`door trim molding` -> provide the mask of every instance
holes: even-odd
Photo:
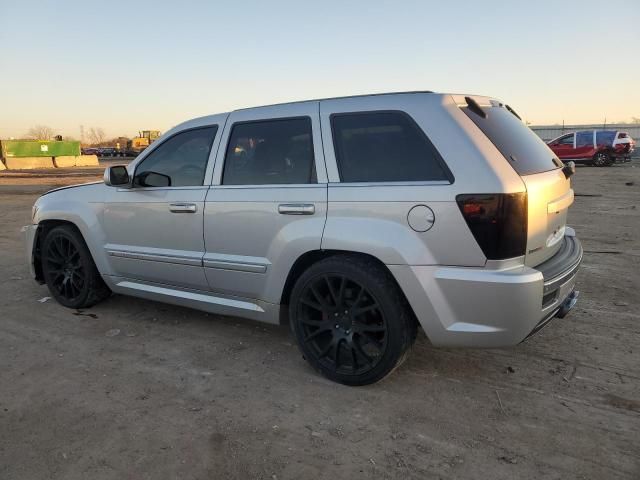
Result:
[[[150,261],[192,266],[202,266],[202,259],[201,254],[193,255],[180,255],[170,254],[152,253],[125,249],[111,248],[106,248],[107,253],[109,256],[129,259]]]
[[[271,264],[268,259],[259,257],[251,257],[235,255],[208,253],[203,257],[203,264],[205,268],[219,269],[224,270],[229,270],[252,273],[266,273],[268,266]]]

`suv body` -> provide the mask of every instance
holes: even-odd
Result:
[[[629,161],[635,148],[635,142],[626,132],[611,130],[585,130],[562,135],[548,142],[549,147],[561,160],[571,160],[575,162],[585,162],[600,166],[611,166],[615,160]]]
[[[419,92],[338,98],[244,109],[190,120],[168,131],[127,167],[109,167],[104,182],[58,189],[41,196],[34,205],[32,225],[25,227],[28,260],[35,278],[50,285],[57,281],[47,274],[47,251],[59,249],[48,238],[57,227],[76,229],[84,242],[101,280],[110,291],[278,324],[284,316],[298,317],[293,302],[306,303],[299,285],[316,269],[340,276],[320,295],[311,287],[318,310],[344,290],[351,306],[358,304],[358,278],[367,289],[371,309],[376,297],[382,309],[394,305],[405,326],[402,349],[416,337],[411,325],[417,321],[435,346],[494,347],[516,345],[556,316],[564,316],[578,298],[573,286],[583,252],[573,230],[566,226],[567,209],[574,199],[566,168],[508,106],[486,97]],[[318,315],[318,323],[335,314],[335,329],[343,333],[334,342],[336,370],[341,356],[352,353],[354,375],[327,372],[322,365],[314,365],[334,380],[352,384],[371,383],[389,372],[355,376],[355,370],[371,355],[339,346],[353,340],[350,315],[366,315],[354,307],[354,312],[331,310]],[[51,291],[64,304],[77,307],[60,296],[63,287]],[[396,292],[388,304],[384,289]],[[384,287],[367,283],[380,280]]]

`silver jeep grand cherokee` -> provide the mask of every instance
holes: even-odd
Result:
[[[574,167],[564,164],[523,123],[511,107],[489,97],[413,92],[316,100],[239,110],[190,120],[170,130],[128,166],[107,167],[103,182],[58,189],[41,196],[34,205],[32,225],[25,227],[28,257],[34,275],[64,307],[86,308],[116,292],[276,324],[287,317],[304,357],[320,372],[335,381],[353,386],[379,381],[402,362],[415,339],[418,324],[436,347],[493,347],[515,345],[544,326],[553,316],[564,316],[576,302],[575,279],[583,251],[572,229],[565,226],[568,206],[574,201],[569,179]]]

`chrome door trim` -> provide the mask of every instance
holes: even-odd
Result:
[[[123,258],[158,262],[192,266],[202,266],[202,259],[200,254],[188,255],[177,255],[154,253],[112,248],[107,248],[107,254],[110,256]]]
[[[268,266],[270,263],[266,258],[252,257],[247,257],[235,255],[208,253],[203,257],[203,267],[208,268],[245,272],[252,273],[266,273]]]

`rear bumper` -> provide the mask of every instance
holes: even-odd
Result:
[[[497,347],[515,345],[539,330],[556,316],[565,316],[576,303],[575,280],[582,258],[582,247],[573,230],[568,228],[560,250],[550,259],[534,268],[519,265],[496,270],[471,268],[424,266],[389,266],[399,283],[431,342],[436,346],[477,347]]]

